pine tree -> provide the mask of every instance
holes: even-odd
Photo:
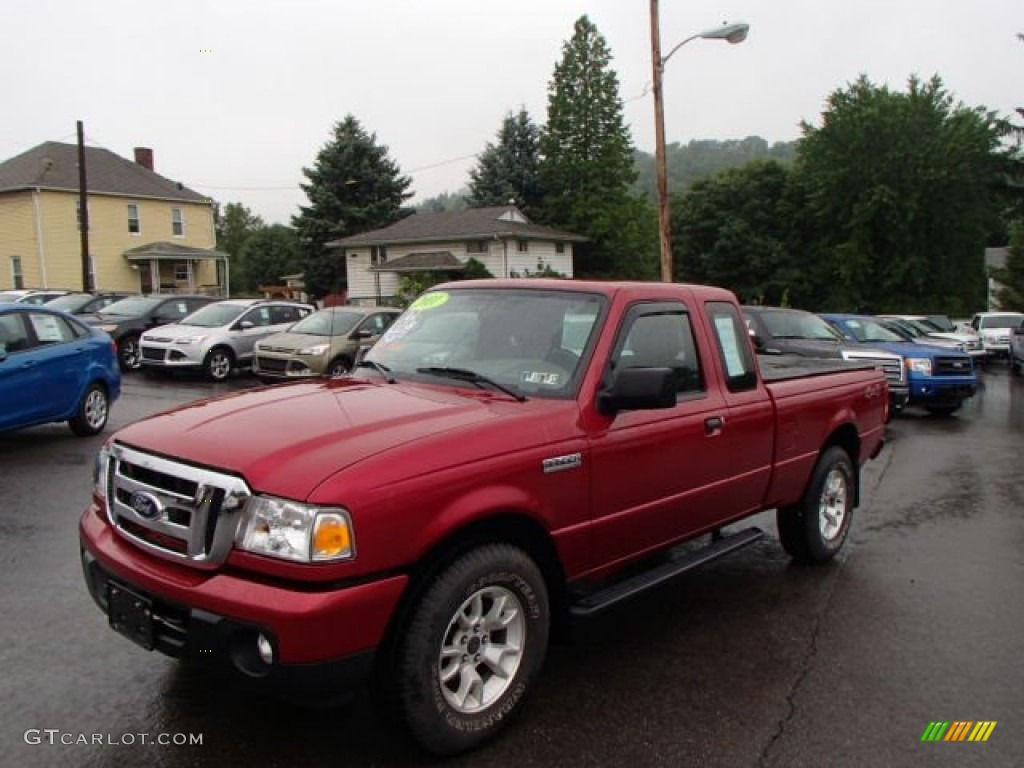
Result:
[[[579,257],[575,266],[577,274],[588,276],[649,277],[655,258],[656,232],[650,206],[629,194],[634,178],[632,142],[624,122],[617,75],[611,68],[612,57],[605,40],[585,14],[576,21],[572,39],[563,45],[562,59],[556,66],[549,88],[547,121],[539,141],[542,155],[540,178],[545,200],[539,220],[546,224],[587,236],[589,241],[576,249]]]
[[[539,146],[540,130],[532,121],[524,107],[516,114],[508,112],[497,135],[497,144],[489,143],[479,157],[477,166],[470,172],[470,205],[475,207],[505,205],[512,201],[528,216],[536,209],[541,201],[539,178],[540,153]]]
[[[345,268],[336,251],[325,249],[324,245],[332,240],[387,226],[403,216],[403,203],[412,195],[407,190],[412,180],[401,174],[397,165],[389,156],[387,147],[377,144],[375,134],[368,134],[353,115],[348,115],[334,126],[331,140],[319,151],[314,167],[302,169],[309,183],[301,186],[311,204],[300,207],[300,214],[292,219],[299,237],[306,289],[312,296],[319,297],[346,287]]]

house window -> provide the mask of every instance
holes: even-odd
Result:
[[[466,250],[467,254],[487,254],[490,246],[486,240],[476,240],[466,242]]]
[[[139,206],[136,204],[128,204],[128,231],[132,234],[139,234],[141,230],[140,221]]]
[[[190,277],[189,272],[189,266],[187,262],[179,262],[174,264],[174,278],[176,282],[188,282]]]
[[[373,246],[371,249],[371,265],[375,266],[385,264],[387,261],[387,254],[385,246]]]
[[[76,202],[76,224],[78,231],[81,231],[82,216],[81,201],[79,198]],[[92,231],[92,226],[91,215],[89,218],[88,227],[89,231]],[[92,212],[87,203],[86,212]]]
[[[558,254],[563,254],[564,252],[564,243],[562,242],[557,242],[555,245],[555,252]]]
[[[529,244],[528,240],[522,239],[517,240],[517,252],[523,253],[528,252],[529,248]]]
[[[176,237],[184,237],[184,220],[182,208],[172,208],[172,234]]]
[[[24,289],[24,278],[22,270],[21,256],[10,256],[11,268],[11,274],[14,289]]]

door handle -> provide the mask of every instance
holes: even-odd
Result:
[[[724,416],[713,416],[705,419],[705,435],[712,436],[719,434],[723,429],[725,422]]]

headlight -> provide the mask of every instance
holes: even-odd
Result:
[[[297,354],[302,355],[308,355],[315,356],[324,354],[329,347],[329,344],[320,344],[303,348],[297,350]]]
[[[253,496],[246,505],[236,538],[236,543],[241,549],[258,554],[305,563],[338,561],[354,558],[354,538],[348,512],[340,508],[319,507],[289,500],[265,496]]]
[[[195,336],[179,338],[174,341],[175,344],[187,345],[192,344],[197,344],[202,343],[206,338],[205,334],[201,336]]]
[[[111,457],[111,454],[107,446],[103,446],[98,453],[95,460],[93,471],[93,491],[99,498],[106,499],[106,485]]]
[[[922,373],[926,375],[931,375],[932,371],[932,361],[927,358],[906,358],[906,366],[908,371]]]

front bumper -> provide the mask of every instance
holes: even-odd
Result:
[[[143,366],[155,367],[182,368],[198,367],[203,365],[206,350],[190,345],[158,344],[147,343],[144,339],[140,344],[140,361]]]
[[[925,404],[930,405],[957,404],[977,393],[977,379],[964,379],[959,377],[947,379],[940,377],[930,377],[926,379],[911,379],[909,404]]]
[[[363,683],[408,580],[404,574],[345,587],[309,584],[293,585],[231,571],[203,572],[150,557],[119,537],[92,506],[85,512],[80,523],[81,561],[88,591],[101,610],[110,617],[109,587],[139,598],[151,618],[144,631],[123,632],[144,647],[175,657],[194,661],[255,686],[286,691],[340,693]],[[260,655],[257,640],[261,634],[273,649],[273,662],[267,663]]]
[[[326,368],[327,360],[322,357],[278,356],[258,351],[253,359],[253,373],[261,378],[268,378],[282,380],[296,380],[312,378],[323,376]]]

